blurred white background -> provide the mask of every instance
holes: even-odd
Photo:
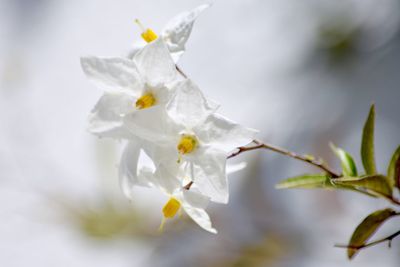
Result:
[[[387,207],[387,203],[351,193],[316,191],[276,191],[273,186],[281,179],[315,170],[300,163],[263,151],[240,156],[240,160],[248,160],[249,168],[231,177],[231,202],[227,205],[210,205],[210,213],[219,234],[215,236],[201,230],[186,218],[169,223],[164,234],[157,234],[164,199],[153,192],[138,190],[137,201],[130,203],[123,197],[118,185],[117,166],[123,143],[99,139],[86,132],[87,115],[102,92],[86,80],[79,64],[80,55],[125,56],[133,43],[140,38],[140,31],[133,21],[136,17],[157,32],[174,15],[203,3],[198,0],[136,0],[102,1],[0,0],[0,263],[5,266],[212,266],[399,266],[400,241],[395,239],[391,251],[384,244],[364,251],[352,262],[347,261],[344,250],[332,247],[337,243],[346,243],[356,225],[368,214],[376,209]],[[399,34],[400,2],[396,0],[342,0],[334,1],[312,0],[219,0],[198,18],[180,65],[185,71],[209,96],[222,104],[221,112],[232,119],[261,131],[259,138],[299,152],[320,155],[339,168],[328,147],[329,140],[344,147],[359,160],[360,135],[370,104],[375,101],[378,111],[376,141],[378,167],[384,173],[392,152],[400,142],[400,72],[400,41]],[[382,229],[381,235],[395,229],[400,220],[394,220]]]

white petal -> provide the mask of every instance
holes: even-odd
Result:
[[[134,135],[154,143],[164,142],[170,138],[169,134],[169,130],[173,125],[169,122],[167,117],[163,106],[157,106],[159,105],[144,109],[131,113],[124,118],[124,122],[128,130]]]
[[[140,148],[148,149],[151,144],[143,140],[137,139],[130,142],[125,148],[121,160],[119,168],[119,174],[121,187],[124,193],[128,198],[132,199],[133,197],[132,193],[135,186],[157,188],[167,194],[171,194],[181,188],[181,183],[176,172],[172,172],[161,165],[156,167],[151,158]]]
[[[213,113],[218,109],[219,105],[214,102],[207,99],[196,85],[192,81],[188,79],[181,83],[177,86],[175,94],[168,103],[166,107],[168,115],[177,123],[184,125],[189,128],[193,127],[203,122],[209,115]]]
[[[226,168],[226,172],[227,174],[231,174],[242,170],[246,168],[247,164],[246,162],[239,162],[241,163],[231,164],[227,164]]]
[[[181,188],[181,181],[177,171],[175,171],[171,172],[170,169],[169,169],[162,165],[159,165],[155,174],[155,178],[153,182],[154,186],[165,192],[167,194],[171,195],[176,190]]]
[[[201,151],[197,151],[195,157],[194,155],[191,159],[193,165],[192,178],[196,185],[203,194],[210,197],[212,201],[220,203],[227,203],[229,198],[228,180],[226,174],[226,154],[222,151],[216,150],[209,148],[203,149],[202,147]]]
[[[193,25],[195,21],[199,14],[211,5],[206,4],[197,7],[189,11],[184,12],[176,16],[169,21],[166,26],[162,32],[162,37],[166,43],[175,61],[176,62],[183,53],[185,49],[185,45],[191,33]]]
[[[133,60],[133,59],[137,52],[138,52],[144,48],[147,44],[144,40],[140,39],[140,40],[132,44],[132,46],[127,53],[127,58]]]
[[[120,92],[108,92],[103,95],[97,103],[94,108],[91,112],[89,116],[89,125],[88,130],[92,133],[97,135],[101,137],[109,137],[121,139],[130,137],[132,135],[123,126],[123,116],[130,112],[134,110],[133,105],[135,98],[128,94]]]
[[[201,227],[207,231],[216,234],[217,230],[213,227],[209,216],[204,209],[207,204],[208,200],[209,199],[198,193],[191,191],[184,190],[181,204],[186,213]],[[202,205],[196,205],[200,203]]]
[[[188,190],[183,189],[181,192],[184,199],[189,205],[194,207],[197,208],[205,209],[207,206],[210,200],[210,198],[200,193],[200,191],[196,188],[190,188],[192,189]]]
[[[145,82],[154,87],[163,86],[163,85],[174,81],[178,76],[175,64],[171,57],[168,49],[160,37],[154,41],[146,45],[143,49],[136,53],[133,59],[137,67]]]
[[[153,161],[152,160],[145,151],[141,150],[140,153],[138,161],[138,168],[139,172],[143,170],[144,170],[145,173],[150,173],[154,174],[156,170],[156,166],[155,166]],[[141,148],[146,147],[148,142],[147,142],[143,140],[138,140],[139,144],[139,145]]]
[[[152,144],[143,140],[140,142],[140,146],[144,149],[140,153],[138,163],[138,174],[139,178],[145,180],[146,184],[145,186],[148,186],[160,189],[162,191],[167,194],[171,194],[177,189],[181,188],[181,185],[178,174],[178,166],[171,171],[171,168],[167,169],[162,165],[158,165],[156,166],[152,159],[144,150],[148,150],[152,145]]]
[[[149,145],[143,145],[143,148],[149,156],[153,161],[157,169],[157,174],[165,179],[169,177],[170,180],[176,180],[178,183],[172,186],[179,189],[190,181],[188,172],[187,174],[184,162],[178,163],[179,156],[175,142],[169,142],[171,141],[165,143],[161,142],[145,142]],[[168,187],[172,190],[174,188]]]
[[[218,114],[212,114],[200,125],[194,129],[193,129],[201,141],[215,148],[220,149],[228,153],[238,147],[243,146],[248,144],[253,141],[257,132],[256,130],[244,127]]]
[[[143,87],[142,82],[137,69],[133,61],[128,59],[122,58],[109,58],[87,57],[83,57],[81,60],[81,65],[83,70],[89,79],[96,83],[100,87],[104,89],[111,90],[126,90],[131,91],[138,95],[139,95]]]

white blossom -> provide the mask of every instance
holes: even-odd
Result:
[[[152,129],[139,136],[149,141],[150,145],[142,146],[155,163],[172,172],[178,167],[185,169],[185,177],[189,177],[199,189],[202,194],[210,197],[213,202],[227,203],[229,194],[226,173],[226,159],[229,153],[239,146],[250,143],[254,138],[256,131],[242,126],[215,113],[218,105],[205,98],[196,85],[190,80],[186,80],[177,86],[176,92],[167,105],[164,117],[158,117],[158,120],[152,120],[140,119],[141,113],[135,114],[136,122],[140,122],[140,129]],[[132,128],[133,132],[137,128],[135,124]],[[146,112],[157,112],[150,109]]]
[[[163,209],[164,219],[174,217],[178,211],[183,210],[198,224],[207,231],[216,233],[205,210],[209,201],[228,203],[229,193],[227,175],[228,170],[226,162],[228,154],[237,147],[251,143],[257,131],[242,126],[216,113],[219,105],[204,96],[198,87],[184,75],[178,72],[175,63],[183,53],[196,17],[210,5],[202,5],[190,11],[182,13],[169,22],[159,37],[154,31],[145,28],[137,21],[142,28],[142,37],[147,43],[135,51],[132,58],[109,58],[87,57],[81,59],[81,64],[86,76],[106,91],[90,114],[89,130],[95,135],[130,140],[124,151],[119,170],[122,189],[129,198],[134,198],[133,191],[134,186],[140,186],[157,188],[170,197]],[[230,169],[237,170],[244,168],[242,164]]]
[[[81,64],[84,71],[88,78],[97,84],[98,86],[106,91],[100,99],[92,111],[89,118],[89,130],[96,135],[104,137],[125,138],[129,138],[133,132],[127,132],[123,126],[124,122],[126,116],[133,113],[140,113],[151,107],[164,106],[169,100],[173,93],[176,86],[182,79],[177,72],[176,67],[166,46],[162,40],[155,40],[137,53],[132,60],[124,58],[111,58],[85,57],[81,58]],[[135,118],[131,116],[130,121],[131,126],[135,124]]]
[[[141,186],[160,189],[169,199],[163,209],[164,217],[161,226],[162,229],[165,219],[173,218],[181,208],[200,226],[204,229],[212,233],[218,233],[213,227],[209,216],[205,210],[209,202],[209,197],[202,194],[194,187],[189,190],[182,187],[183,174],[178,166],[171,173],[171,169],[167,169],[160,165],[156,168],[146,157],[144,151],[140,149],[140,145],[147,141],[140,142],[130,142],[125,149],[121,161],[119,170],[122,189],[127,197],[134,200],[134,186]]]

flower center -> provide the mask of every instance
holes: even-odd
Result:
[[[181,204],[176,198],[172,197],[171,197],[167,203],[165,205],[162,210],[163,214],[165,218],[173,218],[179,210],[181,206]]]
[[[157,39],[158,37],[156,33],[151,29],[149,28],[145,28],[137,18],[135,21],[141,29],[142,30],[141,37],[148,43],[149,43]]]
[[[177,146],[177,148],[180,154],[187,154],[193,152],[196,148],[198,144],[197,138],[193,135],[182,135],[182,136]]]
[[[145,109],[155,105],[156,101],[156,100],[153,94],[149,92],[144,94],[138,99],[137,98],[136,104],[136,108],[141,109]]]

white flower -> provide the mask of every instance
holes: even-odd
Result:
[[[174,60],[176,63],[185,51],[185,45],[190,35],[195,21],[201,12],[211,6],[208,4],[203,4],[189,11],[182,12],[173,18],[168,22],[164,28],[161,33],[161,38],[166,44]],[[137,21],[142,29],[142,37],[147,42],[137,42],[129,53],[130,58],[134,56],[136,52],[140,50],[144,46],[148,43],[154,40],[158,37],[156,33],[150,29],[145,28]]]
[[[100,87],[106,90],[92,111],[89,120],[90,121],[89,130],[94,134],[105,137],[127,138],[132,134],[125,130],[123,126],[125,117],[129,114],[135,113],[139,113],[149,108],[159,106],[164,106],[168,101],[172,95],[176,85],[181,79],[176,69],[176,67],[164,42],[160,40],[156,40],[145,47],[136,54],[133,60],[122,58],[109,58],[87,57],[81,58],[81,64],[84,71],[88,78],[94,82]],[[134,118],[131,118],[130,126],[134,125]]]
[[[212,226],[209,215],[206,213],[205,209],[209,202],[209,198],[200,193],[194,186],[189,190],[183,188],[181,184],[183,177],[179,167],[175,168],[174,172],[161,166],[155,168],[147,158],[144,152],[140,148],[140,144],[146,143],[146,141],[139,142],[130,142],[125,149],[121,161],[119,170],[122,189],[128,198],[134,199],[133,190],[135,186],[141,186],[161,189],[163,193],[169,196],[169,199],[162,211],[164,216],[160,229],[162,229],[166,218],[173,218],[179,212],[181,208],[200,226],[204,229],[212,233],[218,233]]]
[[[157,168],[161,166],[173,173],[177,167],[184,169],[186,177],[190,178],[203,194],[210,197],[213,202],[227,203],[229,195],[226,173],[226,159],[229,153],[237,147],[250,143],[254,138],[256,131],[239,125],[215,113],[218,106],[206,99],[196,85],[188,79],[178,85],[175,94],[166,106],[168,116],[150,121],[140,118],[142,114],[135,114],[136,122],[140,122],[141,129],[153,129],[140,135],[152,144],[142,147],[155,163]],[[136,127],[130,128],[135,132]],[[129,128],[129,122],[125,125]]]

